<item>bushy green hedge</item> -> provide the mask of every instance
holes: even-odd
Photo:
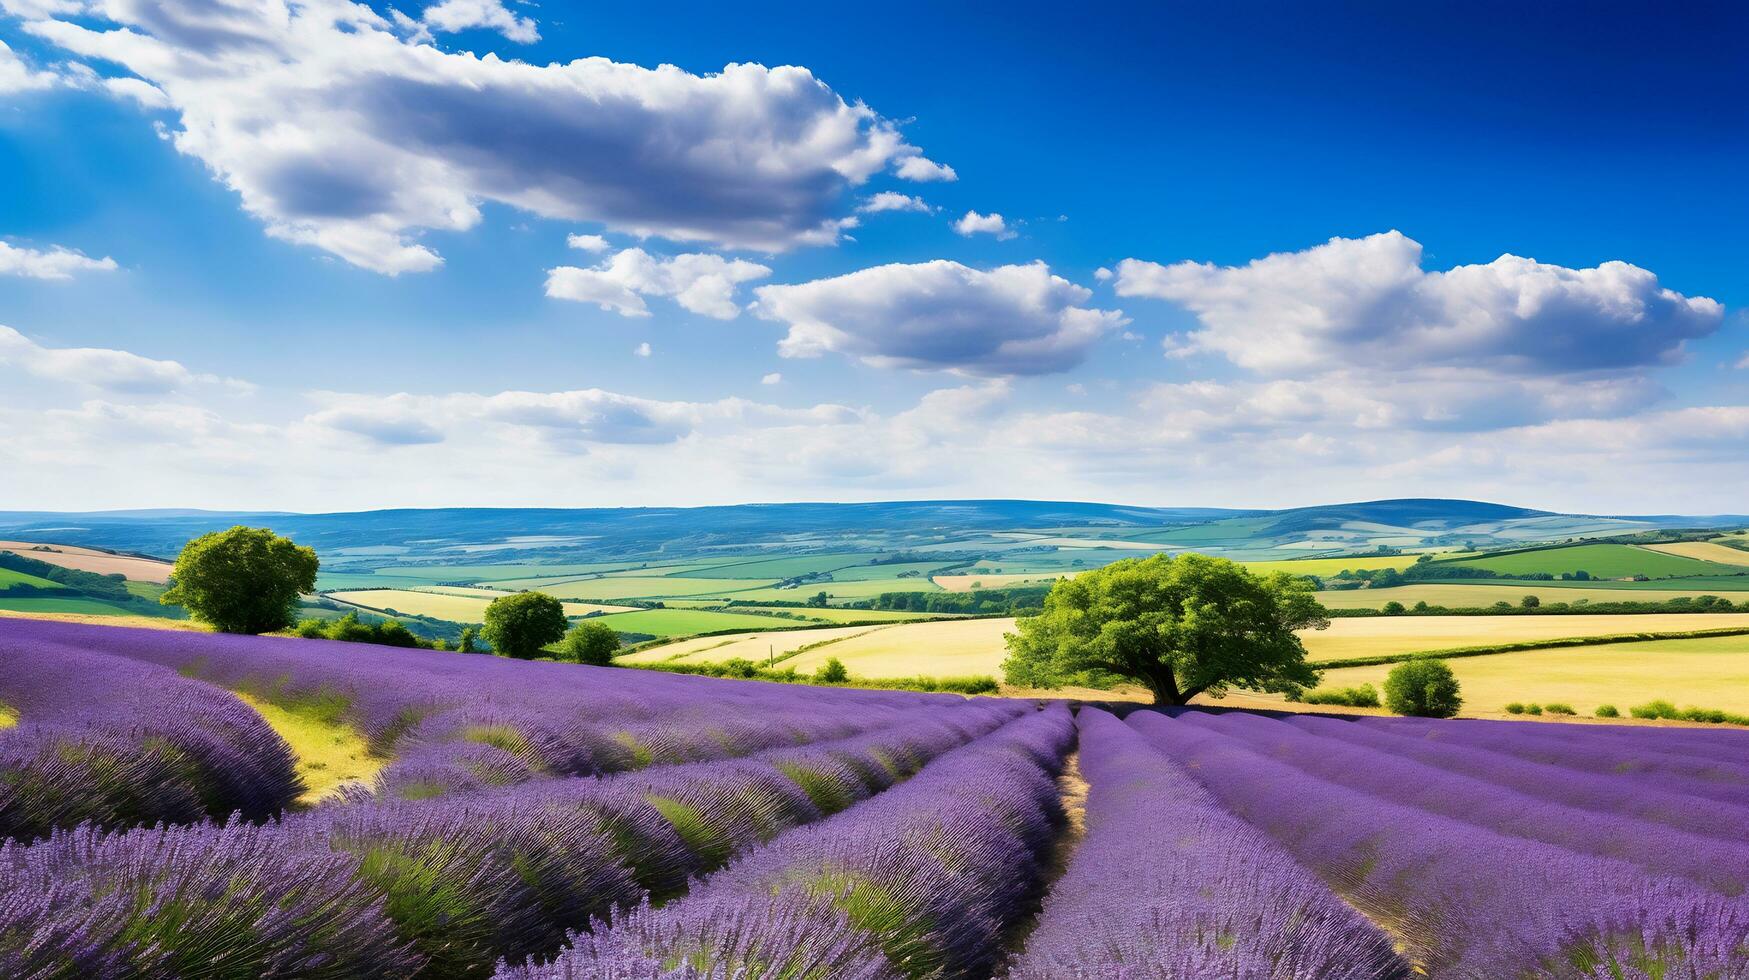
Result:
[[[1369,682],[1354,687],[1316,689],[1305,693],[1294,699],[1303,703],[1322,705],[1335,705],[1355,707],[1378,707],[1382,704],[1377,689]]]
[[[1696,707],[1677,708],[1671,701],[1658,699],[1628,709],[1634,718],[1680,720],[1716,724],[1725,724],[1749,726],[1749,715]]]

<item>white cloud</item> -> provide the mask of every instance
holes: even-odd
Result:
[[[1114,274],[1111,269],[1102,266],[1096,269],[1094,273],[1094,278],[1101,282],[1108,282],[1113,278]]]
[[[156,87],[178,114],[174,145],[208,167],[276,237],[325,249],[359,266],[389,274],[428,270],[442,263],[437,251],[417,239],[422,230],[464,231],[481,221],[481,204],[494,201],[549,219],[598,222],[615,232],[770,251],[836,241],[845,227],[846,193],[885,169],[916,179],[939,179],[952,172],[930,163],[872,108],[846,102],[805,68],[731,64],[718,74],[696,75],[673,66],[647,68],[594,57],[545,66],[444,51],[411,37],[364,5],[313,0],[261,4],[85,2],[8,2],[29,32],[78,56],[110,63]]]
[[[431,30],[444,33],[454,33],[470,29],[481,28],[497,31],[509,40],[519,43],[532,43],[540,39],[538,26],[532,18],[518,16],[506,8],[501,0],[443,0],[423,10],[420,22]]]
[[[1398,232],[1354,240],[1337,238],[1301,252],[1273,254],[1238,268],[1191,262],[1164,265],[1127,258],[1118,267],[1117,294],[1172,300],[1195,312],[1202,326],[1188,335],[1183,350],[1216,353],[1243,367],[1271,375],[1296,376],[1353,364],[1395,368],[1457,366],[1531,374],[1618,370],[1670,363],[1681,355],[1684,341],[1713,333],[1722,321],[1723,308],[1711,299],[1686,297],[1660,286],[1654,273],[1622,262],[1607,262],[1590,269],[1571,269],[1505,254],[1491,263],[1432,273],[1421,268],[1421,246]]]
[[[962,217],[954,222],[953,227],[954,231],[962,236],[969,237],[976,234],[990,234],[1001,240],[1008,240],[1016,237],[1016,233],[1009,227],[1001,214],[995,213],[985,215],[969,209]]]
[[[634,355],[643,358],[651,357],[653,352],[651,345],[647,342],[642,342],[636,346],[633,350]]]
[[[609,250],[612,246],[608,239],[601,235],[587,234],[572,234],[567,237],[567,245],[572,248],[593,253],[599,253]]]
[[[198,382],[218,383],[222,380],[209,375],[197,375],[176,361],[151,359],[127,351],[99,348],[55,348],[43,346],[10,327],[0,326],[0,364],[43,379],[124,394],[164,394],[188,387]]]
[[[1749,352],[1746,352],[1736,363],[1735,367],[1738,369],[1749,369]]]
[[[936,163],[917,154],[900,158],[894,172],[902,179],[920,182],[948,182],[957,181],[957,174],[951,166]]]
[[[14,246],[0,240],[0,274],[52,280],[68,280],[77,272],[98,271],[112,271],[118,267],[112,258],[93,259],[78,251],[56,246],[43,251]]]
[[[546,296],[595,304],[628,317],[642,317],[651,315],[642,297],[647,295],[672,297],[688,311],[720,319],[733,319],[741,312],[733,297],[738,284],[767,277],[772,272],[768,267],[744,260],[728,260],[713,254],[696,253],[657,258],[636,247],[619,252],[592,268],[562,266],[547,271]]]
[[[884,191],[875,194],[866,199],[858,206],[857,210],[864,213],[874,213],[898,211],[903,212],[933,213],[935,209],[922,199],[918,197],[890,191]]]
[[[778,347],[784,357],[812,357],[833,351],[875,366],[951,370],[986,376],[1063,372],[1081,362],[1094,341],[1126,321],[1120,312],[1086,308],[1089,290],[1051,274],[1044,262],[1003,266],[984,272],[944,259],[924,263],[882,265],[841,276],[798,284],[759,287],[756,309],[762,318],[788,323],[789,331]]]
[[[761,385],[776,385],[781,383],[783,379],[782,374],[778,372],[773,372],[764,375],[761,379]]]
[[[3,40],[0,40],[0,95],[42,90],[56,86],[62,79],[53,72],[32,70]]]

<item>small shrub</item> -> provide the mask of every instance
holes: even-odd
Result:
[[[1598,707],[1595,712],[1595,716],[1601,718],[1616,718],[1620,717],[1620,711],[1613,705],[1606,704]]]
[[[1543,708],[1538,704],[1534,703],[1530,703],[1525,706],[1525,713],[1534,716],[1540,716],[1543,712]]]
[[[836,657],[831,657],[816,671],[815,680],[820,683],[829,683],[836,684],[849,682],[849,672],[843,663]]]
[[[1577,713],[1571,706],[1564,703],[1550,703],[1544,706],[1544,711],[1553,715],[1562,715],[1571,716]]]
[[[1388,615],[1398,615],[1402,614],[1406,611],[1405,607],[1400,601],[1392,600],[1385,603],[1382,608],[1382,612]]]
[[[1391,670],[1384,684],[1386,704],[1392,712],[1403,715],[1441,718],[1454,716],[1461,705],[1460,686],[1449,666],[1442,659],[1417,657],[1400,664]]]
[[[1526,708],[1524,704],[1519,702],[1513,702],[1506,705],[1505,709],[1508,714],[1519,715],[1525,713]]]
[[[1369,683],[1346,688],[1317,689],[1306,693],[1296,699],[1304,703],[1326,705],[1336,705],[1356,707],[1379,707],[1381,702],[1378,691]]]
[[[1679,719],[1680,715],[1673,703],[1665,700],[1655,700],[1629,708],[1630,715],[1636,718],[1647,719]]]

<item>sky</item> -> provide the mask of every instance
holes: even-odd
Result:
[[[212,508],[328,511],[407,506],[621,506],[992,497],[1272,508],[1401,496],[1468,497],[1578,513],[1749,512],[1749,60],[1742,51],[1749,9],[1734,4],[1213,4],[1097,6],[893,3],[857,10],[822,4],[591,5],[484,0],[359,4],[321,0],[0,0],[0,509]]]

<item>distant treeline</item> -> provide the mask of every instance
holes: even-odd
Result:
[[[918,612],[922,613],[1003,615],[1026,614],[1043,609],[1044,596],[1050,591],[1050,586],[1030,586],[1021,588],[959,592],[885,592],[874,598],[846,604],[843,608]]]
[[[1488,606],[1470,607],[1449,607],[1418,602],[1411,607],[1392,601],[1377,609],[1326,609],[1329,618],[1357,618],[1387,616],[1448,616],[1654,614],[1659,613],[1720,613],[1749,611],[1749,600],[1735,602],[1713,594],[1656,601],[1608,601],[1552,602],[1526,606],[1500,601]]]

